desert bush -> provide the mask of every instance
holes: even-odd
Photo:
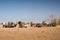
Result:
[[[51,21],[51,25],[54,26],[56,26],[57,25],[56,20],[54,17]]]
[[[39,22],[38,24],[37,22],[36,27],[42,27],[42,26]]]
[[[47,23],[44,21],[42,21],[42,26],[47,26]]]
[[[30,22],[31,27],[33,27],[33,22]]]
[[[58,25],[60,25],[60,17],[58,20]]]
[[[23,28],[22,22],[20,21],[17,23],[19,24],[19,28]]]

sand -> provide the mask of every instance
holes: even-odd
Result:
[[[39,28],[0,28],[0,40],[60,40],[60,28],[58,27],[59,28],[53,27],[43,27]]]

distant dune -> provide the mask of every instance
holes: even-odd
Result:
[[[0,28],[0,40],[60,40],[60,27],[42,27],[40,28]]]

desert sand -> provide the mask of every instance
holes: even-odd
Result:
[[[0,40],[60,40],[60,27],[42,27],[40,28],[0,28]]]

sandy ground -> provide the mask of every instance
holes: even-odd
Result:
[[[43,27],[39,28],[0,28],[0,40],[60,40],[60,28],[58,27],[59,28],[54,27],[56,28],[50,27]]]

